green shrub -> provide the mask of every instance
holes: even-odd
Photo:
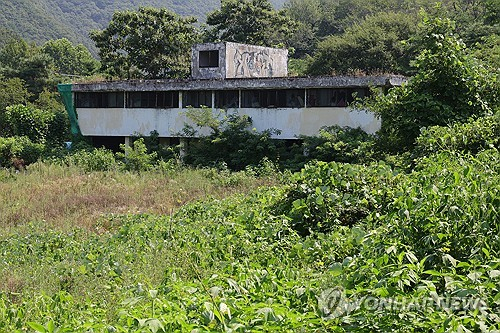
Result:
[[[333,161],[347,163],[362,163],[370,160],[374,154],[372,148],[374,140],[374,136],[365,132],[360,128],[341,127],[337,125],[323,127],[319,132],[317,137],[303,137],[304,142],[303,145],[309,159],[314,159],[327,162]]]
[[[391,185],[393,181],[394,174],[390,167],[382,163],[366,166],[335,163],[315,162],[307,165],[298,173],[293,175],[291,182],[286,192],[286,198],[277,208],[277,212],[284,214],[292,220],[292,227],[304,236],[312,232],[326,232],[334,230],[339,226],[352,226],[360,222],[373,211],[382,211],[390,199]]]
[[[13,159],[18,159],[22,160],[23,164],[27,165],[36,162],[43,154],[45,150],[45,146],[43,144],[37,143],[32,142],[28,137],[24,136],[18,136],[14,137],[5,137],[7,138],[0,137],[0,166],[5,167],[9,167],[13,166]]]
[[[95,230],[58,230],[41,223],[28,224],[4,231],[0,238],[0,260],[6,269],[1,271],[0,310],[0,332],[14,332],[31,329],[40,331],[103,332],[151,331],[164,332],[187,331],[322,332],[497,332],[499,328],[500,234],[500,153],[494,148],[472,155],[454,152],[440,152],[421,159],[411,173],[396,173],[383,162],[365,166],[321,162],[311,163],[284,186],[262,188],[250,194],[198,201],[181,207],[171,215],[113,214],[101,216]],[[317,222],[329,222],[323,233],[302,237],[293,229],[310,222],[314,231],[322,231]],[[215,181],[222,180],[227,169],[209,170]],[[469,302],[477,300],[482,307],[475,308]],[[244,174],[259,172],[249,169]]]
[[[5,114],[6,132],[13,136],[27,136],[32,142],[43,143],[46,141],[50,129],[49,127],[55,116],[52,112],[44,111],[30,106],[20,105],[8,106]]]
[[[167,161],[178,157],[179,153],[178,151],[178,147],[161,144],[159,134],[156,130],[150,132],[148,136],[136,133],[131,137],[132,141],[136,141],[138,139],[142,138],[147,149],[148,154],[156,153],[156,159]]]
[[[70,165],[74,165],[80,168],[85,172],[102,171],[108,171],[117,169],[118,164],[112,151],[102,148],[98,149],[88,150],[79,150],[71,154],[66,157],[66,162]]]
[[[133,142],[132,146],[126,146],[125,144],[121,144],[120,147],[125,153],[117,153],[117,156],[122,159],[124,163],[123,165],[125,170],[139,172],[146,171],[152,168],[157,156],[157,152],[149,153],[147,152],[147,148],[142,137]]]
[[[429,262],[438,261],[445,253],[458,260],[469,260],[481,254],[481,249],[486,248],[500,254],[500,223],[498,207],[500,207],[500,155],[498,149],[488,149],[475,156],[446,151],[431,155],[419,161],[414,171],[402,179],[394,188],[395,196],[387,208],[387,215],[379,217],[371,216],[380,223],[391,227],[383,237],[395,237],[408,247],[421,258],[428,256]]]
[[[213,114],[211,109],[192,109],[188,111],[188,117],[192,119],[198,129],[209,128],[210,134],[206,135],[202,135],[198,138],[190,140],[187,154],[184,158],[185,163],[197,166],[215,166],[221,163],[225,163],[230,170],[241,170],[250,165],[256,166],[265,157],[275,161],[278,158],[280,150],[284,144],[275,140],[271,139],[271,135],[280,131],[272,129],[259,133],[251,129],[252,122],[251,118],[245,115],[231,114],[224,115],[221,119]],[[192,127],[186,127],[184,133],[188,136],[193,136],[197,134],[198,130]]]
[[[485,149],[500,148],[500,112],[492,116],[483,117],[461,124],[455,124],[447,127],[439,126],[434,126],[423,130],[421,134],[417,139],[417,145],[415,151],[418,156],[425,156],[445,150],[475,154]]]
[[[420,129],[437,125],[444,126],[457,122],[462,123],[474,118],[491,115],[499,104],[500,90],[497,74],[487,70],[475,59],[471,56],[460,38],[454,34],[454,24],[451,20],[444,18],[433,18],[425,17],[420,34],[415,40],[416,46],[422,50],[414,62],[417,72],[407,83],[389,90],[388,95],[376,94],[364,101],[365,108],[374,112],[382,118],[382,126],[378,134],[381,138],[381,147],[385,150],[393,152],[411,151],[414,147],[416,138],[420,135]]]

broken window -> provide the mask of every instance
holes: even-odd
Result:
[[[199,67],[202,68],[219,67],[219,51],[217,50],[210,50],[208,51],[199,51]]]
[[[343,89],[333,88],[324,88],[320,89],[308,89],[307,94],[307,107],[345,107],[352,103],[356,98],[363,98],[367,96],[370,90],[363,88],[349,88]]]
[[[75,103],[77,108],[122,108],[124,105],[124,92],[79,92],[75,94]]]
[[[212,92],[210,91],[187,91],[183,92],[183,106],[184,108],[189,107],[200,108],[201,106],[212,107]]]
[[[281,89],[277,90],[248,90],[242,91],[242,107],[253,108],[297,108],[304,107],[304,99],[305,93],[304,89]]]
[[[237,108],[239,107],[239,91],[237,90],[224,90],[222,91],[216,91],[215,94],[215,107],[220,109]]]

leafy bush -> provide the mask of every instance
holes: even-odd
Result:
[[[450,255],[457,260],[465,261],[480,257],[482,247],[500,254],[499,239],[500,231],[498,206],[500,208],[500,155],[497,149],[489,149],[474,156],[444,151],[425,158],[417,164],[415,171],[410,174],[394,188],[396,195],[388,207],[387,215],[373,218],[392,228],[382,237],[395,236],[421,258],[428,257],[428,262],[436,265],[444,263],[435,263],[444,255]]]
[[[118,165],[113,152],[104,148],[97,148],[99,149],[87,150],[78,150],[71,154],[66,157],[66,162],[70,165],[74,165],[80,168],[85,172],[102,171],[108,171],[117,169]]]
[[[54,118],[54,114],[50,112],[41,110],[30,106],[20,105],[8,106],[5,114],[5,118],[7,130],[5,131],[12,136],[26,136],[34,142],[41,143],[45,142],[49,133],[49,127]]]
[[[125,144],[121,144],[120,147],[125,153],[117,153],[117,156],[123,160],[125,170],[139,172],[146,171],[152,168],[155,160],[158,154],[155,152],[148,154],[146,145],[143,138],[139,138],[133,142],[132,146],[126,146]]]
[[[415,43],[421,51],[414,63],[418,73],[409,80],[407,84],[390,89],[387,95],[379,94],[374,94],[373,98],[365,100],[365,107],[379,115],[382,120],[382,126],[379,132],[384,148],[389,151],[398,152],[411,150],[422,128],[437,125],[445,126],[457,122],[465,122],[472,117],[479,117],[493,114],[493,110],[499,105],[500,88],[497,75],[487,70],[471,57],[462,41],[454,33],[454,23],[448,19],[425,17],[419,39],[415,39]]]
[[[241,170],[250,165],[257,165],[265,156],[272,160],[276,160],[279,154],[279,150],[283,147],[283,143],[271,139],[272,134],[279,131],[271,129],[260,133],[250,130],[252,123],[251,117],[235,114],[228,114],[219,119],[219,117],[213,115],[211,109],[205,109],[197,110],[193,109],[188,111],[188,115],[199,129],[204,129],[209,128],[210,134],[206,135],[202,135],[198,138],[190,141],[184,161],[188,164],[196,166],[213,166],[224,162],[230,170]],[[193,136],[199,133],[196,128],[188,127],[184,129],[187,136]]]
[[[43,154],[45,150],[45,146],[43,144],[37,143],[32,142],[29,138],[25,136],[19,137],[5,137],[7,138],[0,137],[0,167],[9,167],[13,166],[13,160],[17,159],[22,160],[22,164],[25,165],[36,162]]]
[[[33,224],[0,236],[0,260],[5,268],[0,274],[0,315],[0,330],[13,332],[28,328],[41,331],[151,331],[162,332],[185,331],[251,331],[294,332],[310,331],[351,332],[407,331],[430,332],[494,332],[499,330],[500,228],[499,222],[500,192],[500,153],[490,148],[475,155],[441,152],[421,160],[411,174],[397,173],[381,162],[367,166],[319,162],[310,164],[286,186],[266,187],[248,195],[235,195],[225,199],[209,199],[184,206],[172,215],[110,215],[99,218],[99,233],[77,230],[68,233]],[[295,232],[303,221],[329,221],[325,232],[302,237]],[[50,290],[19,292],[24,287],[38,288],[33,279],[52,282]],[[310,222],[314,231],[323,231],[317,223]]]
[[[70,126],[69,118],[61,99],[60,95],[56,92],[52,92],[45,90],[39,94],[35,104],[36,108],[53,114],[53,117],[49,125],[46,141],[53,145],[61,145],[66,141],[71,141]]]
[[[374,136],[365,132],[360,128],[341,127],[337,125],[324,127],[320,131],[318,137],[304,137],[303,147],[307,154],[307,159],[314,159],[327,162],[333,161],[347,163],[361,163],[369,161],[374,154],[372,146],[374,142]]]
[[[387,12],[382,12],[368,16],[358,24],[348,27],[342,35],[332,35],[327,37],[319,43],[313,59],[309,64],[307,72],[314,75],[329,75],[333,73],[352,74],[357,71],[409,74],[410,61],[413,51],[404,41],[414,34],[416,29],[415,15],[403,13]]]
[[[13,105],[22,104],[27,104],[30,94],[26,89],[24,81],[18,78],[11,78],[7,79],[0,75],[0,136],[6,136],[10,135],[6,131],[5,115],[6,107]]]
[[[303,235],[307,235],[311,232],[326,232],[331,231],[340,226],[352,226],[359,223],[371,213],[384,211],[391,197],[391,185],[394,180],[394,174],[390,167],[382,163],[369,166],[355,165],[337,163],[315,162],[307,165],[298,173],[292,176],[292,184],[287,188],[285,200],[277,207],[277,211],[289,217],[293,228]]]
[[[162,160],[167,161],[174,158],[178,158],[179,153],[178,151],[178,147],[171,146],[165,145],[160,143],[160,139],[159,134],[156,130],[150,132],[148,136],[137,133],[131,137],[132,141],[142,138],[147,149],[147,154],[157,153],[156,158]]]
[[[367,225],[371,227],[384,226],[391,230],[385,230],[382,237],[391,237],[400,241],[421,257],[436,256],[440,253],[448,253],[458,260],[470,260],[472,254],[484,247],[490,249],[492,243],[497,242],[498,234],[498,212],[496,208],[500,202],[499,154],[497,149],[490,149],[480,153],[475,157],[449,152],[441,152],[418,161],[414,171],[409,174],[398,174],[382,163],[366,166],[319,162],[309,164],[299,173],[293,176],[291,185],[287,187],[284,200],[277,206],[277,212],[285,215],[290,219],[292,227],[303,235],[311,232],[326,232],[334,230],[340,226]]]
[[[475,154],[483,150],[493,148],[500,149],[500,113],[496,113],[495,115],[487,117],[483,117],[461,124],[456,124],[446,127],[438,126],[434,126],[423,130],[421,134],[417,139],[417,145],[415,152],[420,156],[425,156],[445,150]]]

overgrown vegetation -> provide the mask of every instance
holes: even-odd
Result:
[[[26,225],[21,218],[2,233],[2,280],[0,310],[2,329],[9,331],[28,329],[43,332],[53,329],[77,331],[102,330],[125,332],[132,329],[146,332],[199,331],[299,331],[370,332],[376,330],[406,331],[409,326],[422,331],[498,330],[499,233],[500,153],[488,144],[480,144],[485,148],[473,155],[460,149],[446,150],[437,149],[418,162],[412,173],[401,173],[380,162],[365,166],[332,162],[314,162],[281,185],[223,199],[205,200],[189,204],[172,215],[120,214],[96,216],[86,229],[76,228],[71,220],[51,231],[43,231],[46,224],[39,218]],[[162,198],[161,202],[175,193],[180,200],[193,191],[185,186],[193,173],[179,183],[185,170],[163,178],[159,173],[124,176],[114,172],[114,181],[136,175],[142,179],[175,186],[178,190],[163,189],[148,181],[141,191]],[[6,188],[22,184],[36,186],[36,175],[62,183],[53,166],[34,165],[28,169],[29,175],[1,181]],[[66,198],[82,194],[111,175],[92,172],[69,176],[80,181],[66,190]],[[121,195],[141,198],[140,193],[121,191]],[[221,172],[205,173],[206,177],[223,177]],[[498,125],[487,121],[483,127],[493,130]],[[450,137],[455,129],[449,128]]]
[[[261,133],[251,130],[251,118],[235,114],[214,115],[210,109],[188,110],[192,125],[185,128],[184,137],[202,134],[198,139],[190,138],[188,147],[161,148],[157,133],[135,138],[117,154],[103,148],[96,149],[80,141],[67,150],[62,144],[68,137],[67,120],[50,88],[57,80],[56,69],[92,74],[96,68],[84,50],[63,40],[40,47],[26,43],[3,42],[0,59],[0,145],[0,331],[11,332],[375,332],[498,332],[500,328],[500,156],[499,152],[500,124],[498,72],[495,68],[495,34],[498,24],[494,1],[484,0],[455,7],[456,24],[438,15],[427,16],[412,44],[416,47],[415,75],[407,84],[373,98],[364,105],[383,117],[382,131],[373,136],[356,129],[325,126],[318,137],[304,137],[290,145],[271,139],[274,129]],[[359,43],[358,53],[369,48],[382,65],[366,66],[369,60],[328,66],[327,71],[404,67],[407,60],[391,56],[403,50],[394,31],[385,36],[368,33],[386,25],[413,28],[400,18],[408,14],[379,14],[378,1],[291,1],[286,11],[302,17],[291,42],[313,43],[333,32],[344,37],[328,37],[323,52],[341,51],[348,35]],[[468,41],[489,41],[469,51],[455,34],[458,29]],[[406,2],[387,2],[387,8],[405,10]],[[244,4],[229,2],[228,7],[246,8]],[[299,60],[296,68],[306,68]]]
[[[392,89],[386,94],[374,94],[372,98],[365,102],[364,106],[378,114],[382,120],[382,128],[378,133],[384,145],[383,149],[393,152],[413,150],[415,140],[419,135],[422,128],[437,125],[448,125],[457,122],[465,122],[471,117],[476,118],[493,114],[500,104],[500,86],[498,82],[499,77],[498,73],[490,71],[470,55],[461,39],[453,33],[453,22],[447,18],[431,17],[425,16],[422,26],[423,33],[417,37],[421,40],[417,42],[421,50],[414,62],[417,72],[407,83]]]

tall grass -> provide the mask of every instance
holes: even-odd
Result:
[[[178,208],[188,202],[208,197],[222,198],[235,193],[249,191],[263,185],[275,182],[269,175],[265,178],[257,178],[250,172],[231,173],[227,171],[178,167],[167,169],[157,169],[152,171],[139,173],[118,171],[107,171],[85,172],[77,166],[67,166],[54,163],[39,162],[29,166],[27,170],[19,173],[3,170],[0,176],[0,234],[8,233],[14,229],[20,231],[24,225],[31,223],[53,229],[68,230],[77,227],[94,230],[99,227],[95,224],[101,215],[131,213],[170,214]]]

